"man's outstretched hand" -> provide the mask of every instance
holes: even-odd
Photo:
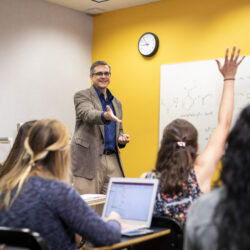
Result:
[[[107,111],[104,113],[104,117],[107,121],[108,120],[114,121],[120,123],[123,122],[115,116],[111,108],[107,105],[106,107]]]

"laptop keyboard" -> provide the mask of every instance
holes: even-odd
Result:
[[[121,231],[125,231],[134,229],[138,227],[138,225],[133,224],[129,224],[122,222],[121,225]]]

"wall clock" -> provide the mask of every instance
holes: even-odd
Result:
[[[153,55],[157,52],[159,45],[159,40],[156,34],[149,32],[145,32],[140,38],[138,44],[138,49],[141,54],[142,55],[148,57],[152,56]]]

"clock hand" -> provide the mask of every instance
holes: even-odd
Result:
[[[143,39],[145,43],[145,45],[149,45],[144,37],[143,38]]]

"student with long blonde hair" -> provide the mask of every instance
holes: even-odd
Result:
[[[10,227],[27,228],[40,233],[47,243],[49,249],[53,250],[57,249],[64,250],[76,249],[75,237],[75,233],[83,235],[96,246],[112,244],[120,240],[120,230],[119,215],[114,213],[111,214],[107,222],[105,222],[84,202],[80,196],[69,184],[70,168],[69,135],[65,126],[60,121],[49,119],[45,119],[36,122],[32,127],[25,141],[25,146],[26,152],[22,160],[16,163],[9,172],[0,178],[0,225]]]

